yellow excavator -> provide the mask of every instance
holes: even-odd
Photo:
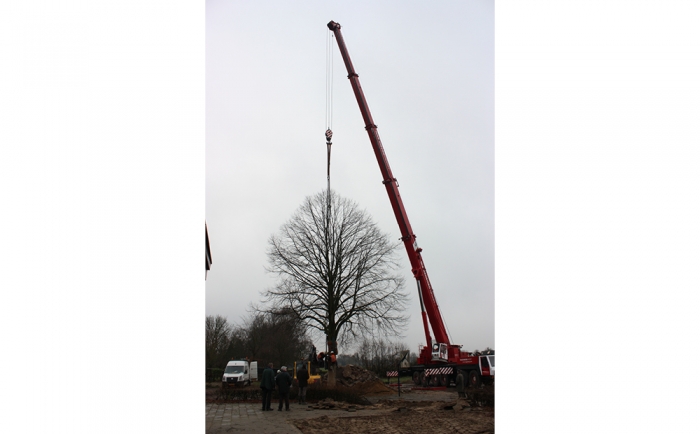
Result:
[[[310,361],[303,362],[299,362],[295,361],[294,363],[293,376],[293,380],[297,382],[297,366],[301,366],[304,363],[306,363],[307,371],[309,374],[308,384],[310,385],[316,383],[321,384],[321,377],[317,368],[314,365],[314,369],[312,372],[312,366]]]

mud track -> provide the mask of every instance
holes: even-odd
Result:
[[[393,411],[389,413],[373,416],[351,417],[344,417],[322,416],[317,418],[291,421],[303,434],[318,434],[332,432],[341,432],[345,434],[375,433],[382,434],[425,433],[440,434],[446,434],[457,433],[461,434],[494,433],[494,415],[493,410],[479,409],[454,411],[448,410],[435,411],[431,409],[422,412],[420,408],[413,408],[409,406],[402,410]]]

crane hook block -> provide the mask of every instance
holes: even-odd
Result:
[[[327,129],[325,133],[325,135],[327,143],[330,143],[333,134],[331,130],[329,129]]]

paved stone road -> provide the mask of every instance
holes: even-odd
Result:
[[[315,410],[307,411],[305,406],[292,405],[290,411],[277,411],[273,404],[273,411],[261,412],[260,403],[227,403],[225,404],[206,404],[206,434],[215,434],[233,433],[240,434],[266,433],[273,434],[302,434],[297,428],[288,421],[292,419],[299,419],[316,417],[329,414],[329,410]],[[331,411],[337,415],[341,411]],[[370,413],[366,409],[363,413]],[[360,414],[359,411],[352,414]]]
[[[277,411],[273,402],[273,411],[265,412],[260,411],[260,403],[232,403],[220,404],[206,403],[206,434],[222,434],[226,433],[247,434],[259,433],[276,434],[302,434],[299,430],[288,421],[295,419],[302,419],[319,417],[324,415],[336,417],[344,417],[376,415],[386,412],[388,410],[374,410],[364,409],[352,412],[337,410],[307,410],[305,406],[294,405],[290,406],[291,411]]]
[[[206,434],[226,434],[230,433],[243,434],[265,433],[270,434],[302,434],[299,430],[288,421],[294,419],[303,419],[323,416],[342,417],[352,417],[374,415],[385,413],[392,410],[382,410],[360,409],[352,413],[339,410],[307,410],[307,406],[291,403],[289,412],[285,411],[277,411],[277,402],[273,399],[272,406],[274,411],[262,412],[260,403],[228,403],[222,404],[206,403]],[[447,400],[456,398],[456,392],[415,392],[402,395],[402,399],[408,401],[422,401],[427,400],[436,401]],[[374,402],[380,399],[396,399],[395,396],[383,396],[369,399]]]

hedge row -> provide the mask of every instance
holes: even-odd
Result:
[[[331,398],[336,401],[341,401],[354,404],[366,405],[370,403],[359,392],[351,389],[339,388],[331,388],[315,386],[307,388],[306,401],[319,401],[327,398]],[[233,387],[226,389],[222,388],[216,400],[225,402],[232,401],[262,401],[262,394],[260,388],[237,388]],[[290,391],[290,401],[298,399],[298,388],[295,388]],[[278,391],[274,390],[272,396],[273,401],[279,399]]]
[[[224,369],[216,368],[207,368],[206,371],[206,381],[209,382],[214,382],[221,381],[222,377],[223,377]]]

